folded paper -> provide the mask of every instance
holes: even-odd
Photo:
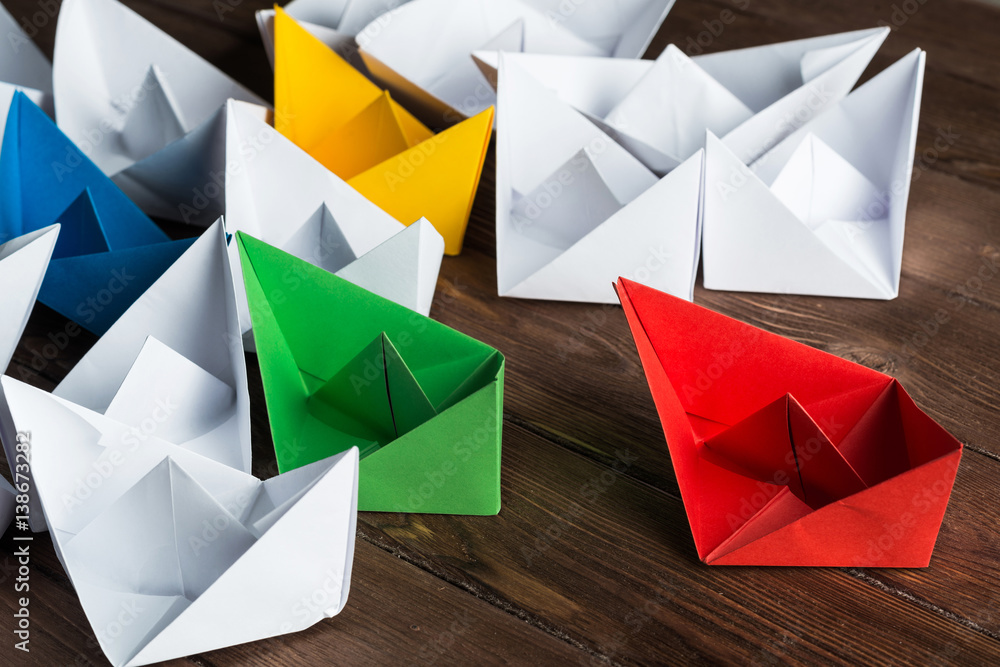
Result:
[[[302,26],[332,49],[353,63],[357,54],[357,47],[354,37],[358,32],[374,20],[409,0],[311,0],[293,0],[282,8]],[[256,15],[258,26],[268,57],[273,65],[274,59],[274,31],[275,9],[257,10]]]
[[[27,36],[22,28],[5,8],[0,5],[0,34],[5,35],[10,49],[0,61],[0,128],[6,127],[6,116],[16,91],[20,91],[50,115],[54,115],[52,91],[52,66],[34,42]]]
[[[226,198],[226,228],[231,234],[240,230],[424,315],[429,314],[444,250],[444,240],[425,218],[408,227],[383,211],[257,116],[255,107],[230,100],[228,107]],[[236,286],[243,332],[249,332],[251,325],[236,245],[230,244],[231,263],[236,274]]]
[[[700,245],[699,212],[702,177],[702,156],[700,150],[664,178],[658,176],[579,111],[568,105],[507,54],[501,54],[498,91],[496,216],[498,289],[501,296],[606,303],[615,302],[606,286],[620,275],[634,276],[683,298],[692,298]]]
[[[61,232],[39,295],[38,300],[97,334],[103,334],[140,294],[191,244],[190,240],[173,241],[139,210],[35,104],[19,91],[13,98],[0,155],[0,172],[3,176],[0,204],[0,235],[19,236],[60,222]]]
[[[238,105],[244,116],[253,116],[261,122],[268,122],[272,112],[264,106],[229,99],[212,116],[182,137],[128,168],[115,174],[113,180],[127,194],[140,204],[151,215],[200,227],[208,226],[225,212],[225,188],[234,167],[227,160],[229,128],[234,121],[232,113],[233,105]]]
[[[251,462],[249,397],[235,296],[224,230],[220,221],[208,230],[139,298],[73,368],[52,393],[56,396],[130,428],[130,443],[137,448],[152,436],[249,474]],[[31,494],[31,529],[45,529],[37,497]]]
[[[265,481],[149,434],[138,443],[134,426],[6,377],[2,381],[18,429],[31,432],[33,481],[57,551],[102,650],[113,665],[124,667],[150,664],[301,630],[340,612],[348,596],[356,527],[358,456],[354,449]]]
[[[0,306],[4,315],[0,325],[0,371],[6,371],[28,322],[59,234],[59,227],[55,225],[16,238],[0,245],[0,285],[4,286],[0,299]],[[0,387],[0,436],[14,482],[30,488],[29,461],[24,453],[17,451],[17,433],[13,426],[5,396]],[[10,525],[15,513],[15,490],[5,479],[0,478],[0,535]]]
[[[892,300],[898,295],[906,212],[917,133],[925,55],[918,48],[868,81],[828,111],[801,127],[754,163],[743,162],[724,141],[709,135],[706,152],[703,227],[704,284],[709,289],[788,293]]]
[[[221,221],[211,227],[143,294],[87,353],[53,391],[54,395],[142,430],[153,419],[158,437],[244,472],[251,470],[249,404],[233,279],[225,233]]]
[[[491,134],[493,118],[492,108],[436,135],[377,86],[278,8],[275,17],[275,128],[399,222],[408,225],[424,217],[444,236],[446,253],[453,255],[460,251]]]
[[[16,237],[0,245],[0,285],[5,286],[0,295],[0,308],[4,315],[0,323],[0,370],[5,370],[10,362],[26,327],[42,283],[60,232],[57,224]]]
[[[279,469],[285,472],[356,446],[361,451],[359,503],[360,510],[483,515],[498,514],[500,507],[500,457],[504,358],[495,349],[367,291],[240,232],[236,237],[240,251],[271,428]],[[282,279],[289,274],[301,278],[292,286]]]
[[[706,129],[711,131],[748,164],[804,124],[835,105],[849,93],[889,32],[887,27],[838,34],[691,57],[670,44],[655,61],[524,53],[504,53],[507,64],[517,64],[569,105],[581,112],[657,174],[665,174],[704,147]],[[477,64],[495,86],[499,53],[479,50],[473,54]]]
[[[0,477],[0,530],[5,531],[12,523],[15,515],[16,503],[16,492],[13,486],[4,478]]]
[[[860,567],[925,567],[929,563],[961,457],[962,444],[919,409],[895,378],[740,322],[634,282],[620,278],[616,286],[659,414],[700,560],[709,564]]]
[[[264,101],[117,0],[66,0],[61,8],[57,30],[53,72],[56,114],[60,126],[143,210],[152,215],[209,226],[221,213],[222,197],[209,197],[204,192],[220,186],[211,175],[224,171],[224,133],[219,130],[220,109],[229,97],[265,106]],[[194,220],[182,214],[181,205],[197,206],[201,198],[209,199]]]
[[[612,3],[571,3],[557,0],[416,0],[391,11],[375,20],[356,35],[362,58],[373,75],[405,104],[436,124],[474,115],[494,104],[493,92],[470,58],[471,52],[479,50],[562,54],[584,56],[611,56],[627,59],[641,57],[675,0],[630,0]]]

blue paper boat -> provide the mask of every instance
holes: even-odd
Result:
[[[61,230],[38,300],[100,336],[184,251],[194,239],[173,241],[140,211],[28,97],[18,91],[12,100],[0,154],[0,239],[13,238],[60,222]]]

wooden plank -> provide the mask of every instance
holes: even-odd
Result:
[[[421,664],[477,664],[486,656],[499,663],[528,664],[534,662],[549,664],[577,662],[589,658],[588,654],[553,636],[526,624],[485,601],[476,599],[431,574],[404,563],[372,545],[359,541],[349,604],[340,615],[304,632],[215,652],[205,656],[206,660],[218,667],[250,664],[311,666],[333,660],[338,664],[381,665],[414,662]]]
[[[711,292],[699,289],[695,300],[726,313],[900,377],[919,403],[971,447],[995,452],[1000,420],[989,406],[997,404],[996,368],[982,365],[1000,354],[996,301],[1000,280],[985,285],[974,298],[957,302],[954,286],[977,274],[984,258],[990,266],[998,258],[987,241],[995,237],[997,196],[956,178],[928,171],[920,180],[925,188],[914,194],[901,297],[889,303]],[[628,473],[677,495],[669,458],[620,308],[516,301],[489,307],[495,283],[483,275],[494,267],[486,257],[469,255],[449,261],[434,316],[500,347],[508,356],[509,385],[520,389],[507,394],[506,408],[512,420],[598,460],[608,461],[616,448],[632,447],[642,458]],[[977,577],[992,583],[997,577],[995,556],[982,542],[995,535],[996,516],[984,513],[978,500],[996,480],[996,462],[969,452],[962,471],[975,465],[981,480],[977,486],[961,475],[933,568],[909,574],[902,584],[892,571],[870,571],[866,576],[995,633],[996,623],[983,623],[981,599],[966,592]],[[919,338],[903,351],[899,338],[922,330],[921,325],[943,307],[955,318],[925,342]],[[948,232],[939,229],[945,219],[951,222]]]
[[[85,622],[80,605],[52,551],[51,543],[47,535],[36,536],[29,544],[30,561],[27,581],[28,591],[17,591],[20,564],[15,553],[25,542],[14,541],[15,532],[12,528],[0,541],[0,615],[3,619],[0,628],[4,636],[4,644],[0,649],[6,658],[5,664],[28,665],[74,665],[107,664]],[[27,652],[17,650],[14,644],[24,640],[13,633],[19,626],[14,614],[19,613],[21,596],[28,599],[29,622]],[[76,610],[78,614],[66,619],[66,609]],[[52,558],[46,558],[46,550],[51,554]]]
[[[531,627],[487,602],[474,597],[368,543],[358,542],[349,604],[341,614],[304,631],[169,662],[173,665],[314,665],[334,657],[338,664],[379,665],[414,659],[422,664],[476,662],[484,653],[504,662],[526,663],[534,659],[552,663],[576,662],[588,658],[589,654],[541,630]],[[17,653],[12,647],[14,640],[0,649],[10,659],[3,664],[32,665],[107,665],[70,583],[56,557],[49,536],[42,533],[31,542],[29,608],[30,630],[29,654]],[[13,637],[18,598],[12,594],[17,565],[15,551],[21,543],[12,540],[13,531],[0,544],[0,611],[4,619],[0,627],[7,638]]]
[[[471,610],[484,627],[461,639],[469,643],[438,661],[478,661],[482,651],[499,651],[500,658],[524,663],[530,654],[501,652],[521,640],[548,659],[622,662],[696,659],[745,663],[996,662],[997,520],[993,500],[997,486],[997,354],[998,280],[969,291],[984,261],[991,266],[1000,252],[997,152],[1000,120],[995,38],[1000,12],[972,2],[928,3],[889,38],[865,79],[918,44],[929,51],[918,155],[930,148],[941,130],[959,133],[958,139],[921,171],[912,193],[900,299],[886,303],[696,291],[697,302],[898,376],[921,406],[969,445],[931,569],[916,571],[841,571],[706,568],[696,560],[663,439],[620,308],[500,299],[496,296],[493,223],[493,156],[488,157],[463,257],[446,258],[432,315],[498,347],[508,355],[503,513],[497,519],[364,514],[362,538],[419,567],[404,564],[367,544],[359,546],[354,595],[343,616],[310,632],[200,656],[202,664],[300,664],[336,654],[351,664],[414,658],[455,621],[442,607],[422,608],[443,600],[461,613]],[[771,0],[720,0],[704,3],[678,3],[650,52],[697,35],[725,9],[747,7],[705,50],[712,51],[870,26],[892,14],[892,6]],[[271,75],[258,42],[252,12],[270,3],[246,0],[218,21],[214,1],[131,0],[128,4],[259,93],[270,95]],[[89,334],[73,335],[60,350],[65,321],[40,305],[11,368],[50,389],[93,342]],[[64,664],[91,636],[72,592],[51,553],[44,564],[42,630],[41,664]],[[254,413],[255,472],[274,474],[265,413]],[[639,456],[622,476],[608,472],[619,448]],[[34,0],[6,2],[16,17],[38,10]],[[53,21],[39,32],[39,42],[51,53]],[[407,632],[414,607],[431,618]],[[932,335],[925,333],[942,308],[949,317]],[[587,483],[601,490],[593,504],[580,491]],[[255,405],[263,405],[258,379],[251,372]],[[104,664],[92,645],[85,659]],[[586,650],[568,655],[560,652],[579,643]],[[5,590],[0,598],[10,610],[12,592]],[[500,639],[490,644],[494,624]]]
[[[575,455],[508,422],[505,427],[503,511],[497,520],[427,515],[362,514],[363,533],[406,558],[479,595],[499,598],[533,620],[540,619],[601,655],[623,663],[656,663],[671,655],[688,662],[743,664],[768,656],[795,664],[885,664],[891,662],[926,664],[950,645],[960,646],[965,660],[991,662],[1000,659],[1000,644],[992,638],[838,570],[809,568],[712,568],[698,563],[679,500],[579,455]],[[623,453],[621,468],[639,463]]]
[[[476,278],[482,280],[484,266],[489,267],[490,260],[474,253],[470,255],[447,261],[446,266],[451,271],[442,282],[441,297],[435,307],[444,312],[437,313],[445,320],[460,318],[464,328],[468,329],[475,321],[483,331],[478,334],[489,340],[490,336],[514,337],[525,332],[516,328],[511,331],[503,328],[512,324],[504,318],[490,313],[510,312],[523,306],[532,309],[532,317],[525,317],[525,322],[533,322],[537,328],[551,321],[560,322],[558,314],[547,318],[540,317],[546,307],[566,311],[590,311],[592,307],[561,304],[543,304],[499,299],[489,293],[479,294],[470,291],[470,286]],[[613,366],[619,369],[628,365],[632,370],[623,378],[621,391],[628,395],[620,401],[614,401],[616,405],[634,406],[639,414],[644,415],[650,426],[641,435],[648,447],[641,460],[634,465],[630,473],[642,478],[642,471],[659,465],[666,476],[672,477],[661,434],[639,370],[631,342],[623,324],[619,323],[619,328],[613,348],[618,358]],[[536,408],[546,415],[564,414],[581,423],[591,418],[600,405],[583,404],[586,409],[581,409],[581,405],[551,405],[562,400],[558,393],[553,391],[553,380],[549,378],[538,387],[537,395],[525,396],[524,392],[508,392],[508,410],[517,415],[526,414],[529,409]],[[824,314],[807,319],[797,316],[787,305],[800,300],[789,298],[776,298],[779,309],[775,312],[788,320],[786,333],[791,333],[802,339],[804,332],[817,329],[825,331],[836,330],[836,317]],[[605,382],[614,381],[614,375],[603,371],[600,365],[598,374],[590,367],[587,373],[580,373],[581,365],[576,361],[571,369],[573,377],[577,377],[593,402],[601,397],[593,395],[595,387],[603,387]],[[616,434],[626,425],[624,420],[614,420],[614,415],[607,415],[608,424],[591,424],[592,431],[585,431],[586,439],[580,444],[601,446],[608,443],[609,434]],[[267,447],[266,419],[261,410],[254,415],[256,449],[255,454],[258,465],[266,465],[270,455]],[[949,580],[945,578],[930,597],[934,600],[933,604],[949,609],[955,607],[954,601],[942,602],[937,594],[968,589],[955,584],[968,584],[967,580]],[[608,311],[607,318],[599,332],[595,322],[594,340],[607,341],[610,337],[607,330],[614,327],[615,318],[621,319],[619,309],[599,309],[598,313]],[[532,363],[546,363],[545,354],[532,358],[527,354],[518,354],[502,345],[501,349],[506,349],[511,362],[511,373],[520,373],[518,363],[526,358]],[[27,349],[45,349],[37,347],[40,343],[51,340],[45,333],[38,333],[34,331],[27,338]],[[683,523],[683,514],[678,514],[679,522],[675,532],[682,544],[690,545],[690,537]],[[507,386],[519,386],[530,385],[533,374],[528,372],[530,364],[523,370],[524,376],[509,382]],[[467,530],[472,534],[477,534],[494,520],[479,519],[477,524]],[[550,610],[545,609],[538,612],[538,622],[552,623],[551,618],[546,615]],[[626,447],[630,446],[629,439],[614,437],[609,442]],[[961,505],[960,493],[963,489],[964,475],[959,482],[956,498],[956,505]],[[601,353],[585,345],[582,350],[574,351],[574,357],[579,353]],[[50,313],[52,321],[47,324],[53,327],[61,326],[58,317]],[[741,297],[732,303],[748,308],[754,305],[752,301],[745,304]],[[442,532],[437,525],[422,531],[438,535]],[[395,539],[398,535],[391,526],[384,529],[387,535]],[[441,549],[445,562],[450,562],[455,556]],[[603,640],[605,649],[616,642],[613,634],[610,639]],[[965,540],[959,540],[954,552],[961,554]],[[259,388],[255,383],[253,393],[258,401],[261,395]],[[844,348],[853,350],[865,347],[859,344],[851,344]],[[524,584],[515,580],[510,588],[517,589]],[[963,528],[967,525],[970,517],[966,517],[959,523]],[[463,272],[454,270],[469,267],[469,272],[462,277]],[[504,473],[509,475],[511,464],[507,461]],[[484,554],[474,553],[476,561],[484,558]],[[372,533],[368,538],[376,541],[381,538]],[[555,378],[556,384],[565,385],[565,381]],[[552,360],[548,358],[546,367],[553,366]],[[981,529],[981,524],[974,524],[973,530]],[[908,588],[914,588],[913,582],[907,582]],[[671,481],[666,485],[675,491]],[[534,587],[541,587],[541,582],[535,582]],[[33,318],[33,327],[40,320]],[[24,359],[23,352],[19,352],[19,359]],[[422,518],[416,518],[412,521],[421,522]],[[602,645],[598,645],[594,650],[601,650]],[[768,297],[753,297],[753,299],[765,299]],[[772,326],[781,332],[781,326]],[[935,574],[944,575],[934,568]],[[963,571],[956,566],[954,570],[958,572]],[[513,570],[514,565],[508,565],[508,569]],[[881,577],[881,573],[875,573],[876,578]],[[951,559],[954,554],[950,554],[946,557]],[[942,543],[942,550],[948,546]],[[958,565],[964,565],[959,558]],[[495,586],[502,588],[498,581]],[[694,564],[695,570],[701,566]],[[614,450],[607,450],[608,455]],[[972,615],[971,611],[963,612]]]
[[[896,595],[911,599],[927,609],[950,617],[996,639],[1000,639],[1000,533],[1000,509],[996,504],[998,464],[994,459],[968,451],[963,457],[957,480],[931,565],[925,569],[888,569],[852,571],[854,575],[864,577],[874,585],[883,586]],[[899,537],[898,526],[894,532]]]

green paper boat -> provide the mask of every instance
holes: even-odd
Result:
[[[245,234],[236,233],[279,470],[283,473],[357,446],[361,452],[359,510],[479,515],[496,515],[500,509],[501,436],[504,356],[494,348],[379,296]]]

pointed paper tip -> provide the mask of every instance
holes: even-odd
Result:
[[[247,275],[252,269],[252,260],[249,255],[249,250],[247,246],[247,240],[251,238],[249,235],[242,231],[236,231],[234,235],[235,240],[240,257],[244,275]]]
[[[53,259],[82,255],[87,255],[110,251],[111,247],[104,229],[100,213],[97,208],[89,185],[72,201],[56,219],[56,223],[60,225],[60,233],[53,252]]]
[[[60,222],[56,222],[46,227],[42,228],[36,232],[27,245],[44,240],[48,243],[50,256],[58,240],[62,228]]]
[[[486,132],[487,142],[492,131],[493,120],[495,113],[495,107],[491,105],[475,115],[465,119],[442,131],[438,136],[444,135],[449,132],[458,132],[458,128],[464,127],[473,128],[479,130],[487,128]]]
[[[620,275],[612,284],[612,286],[620,302],[623,301],[623,294],[624,288],[623,279]]]
[[[348,183],[375,204],[400,221],[411,221],[420,217],[428,218],[445,239],[445,254],[456,255],[460,253],[492,132],[494,110],[492,106],[474,116],[464,120],[417,145],[349,179]],[[398,175],[399,165],[410,163],[411,156],[419,153],[421,162],[411,163],[422,165],[419,170],[410,165],[411,173],[407,179]],[[436,145],[432,153],[421,147],[429,141]],[[452,182],[450,188],[440,184],[447,181]]]
[[[626,278],[619,276],[616,283],[612,283],[620,297],[620,298],[624,295],[627,299],[629,290],[629,285],[634,284],[634,282]]]
[[[493,119],[495,115],[495,107],[496,106],[492,105],[478,114],[477,113],[477,117],[483,117],[488,115],[489,122],[488,123],[492,130]]]

